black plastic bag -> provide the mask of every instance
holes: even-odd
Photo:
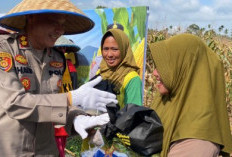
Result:
[[[153,154],[159,153],[162,149],[163,131],[163,127],[159,118],[155,111],[149,108],[132,104],[127,104],[124,108],[118,111],[113,118],[116,119],[114,124],[110,123],[107,124],[103,131],[105,136],[110,139],[116,136],[120,138],[121,142],[128,146],[129,147],[134,151],[140,154],[145,156],[149,156]],[[108,108],[108,112],[111,112],[112,107],[110,108],[106,107]]]
[[[106,136],[107,139],[112,139],[117,136],[121,141],[123,143],[129,147],[134,151],[144,156],[149,156],[161,152],[162,148],[163,134],[163,127],[159,117],[158,116],[155,111],[149,108],[143,106],[139,106],[134,104],[127,104],[124,108],[120,110],[119,104],[107,104],[107,111],[110,117],[110,121],[107,125],[103,126],[101,130],[102,134]],[[119,94],[115,89],[114,85],[109,82],[111,81],[106,80],[102,80],[99,84],[94,87],[97,89],[110,92],[110,93]]]

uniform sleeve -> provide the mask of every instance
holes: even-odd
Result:
[[[59,124],[65,124],[67,115],[67,94],[33,94],[26,92],[15,71],[13,63],[9,61],[8,64],[12,64],[8,68],[4,68],[7,67],[3,65],[4,61],[4,58],[0,56],[0,109],[0,113],[4,113],[8,115],[12,119],[29,121],[38,122],[53,122]],[[0,54],[7,54],[11,56],[9,46],[1,41],[0,46]]]
[[[21,83],[16,76],[2,70],[0,70],[0,93],[1,97],[0,101],[1,107],[8,116],[14,119],[20,120],[24,120],[36,122],[54,122],[56,123],[65,124],[66,120],[67,108],[67,93],[59,94],[34,94],[26,93]]]
[[[130,103],[135,104],[141,106],[142,106],[143,102],[142,104],[142,84],[141,80],[139,76],[135,76],[137,77],[132,78],[128,84],[126,86],[125,91],[124,104],[128,104]]]

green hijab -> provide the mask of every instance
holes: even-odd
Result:
[[[113,68],[108,67],[104,59],[102,61],[100,65],[100,75],[101,75],[103,79],[107,79],[111,81],[115,86],[116,84],[117,89],[120,89],[123,83],[124,79],[124,78],[129,72],[134,71],[138,72],[139,74],[139,68],[136,63],[134,58],[132,50],[130,45],[128,36],[121,30],[119,29],[109,29],[104,35],[101,42],[101,51],[106,38],[109,34],[109,32],[113,36],[117,43],[118,44],[121,55],[121,61],[119,65]]]
[[[168,88],[170,92],[168,96],[157,96],[153,102],[152,107],[159,115],[164,126],[164,131],[163,148],[161,156],[166,157],[168,153],[170,145],[173,142],[181,139],[192,138],[206,140],[219,144],[222,148],[222,152],[228,153],[232,153],[232,139],[230,130],[225,98],[225,89],[224,70],[223,65],[218,56],[205,45],[201,39],[195,36],[188,34],[180,34],[182,35],[177,35],[167,40],[151,44],[150,48],[154,62],[164,84]]]

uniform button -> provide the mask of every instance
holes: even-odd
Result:
[[[63,113],[59,113],[58,116],[61,117],[63,116]]]

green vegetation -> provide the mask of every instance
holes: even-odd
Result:
[[[72,156],[74,156],[78,157],[82,154],[80,154],[81,149],[81,145],[82,141],[81,143],[82,140],[80,136],[76,136],[72,137],[69,137],[67,141],[66,148],[66,150],[67,148],[66,153]]]
[[[89,77],[89,75],[90,67],[88,66],[78,66],[77,70],[78,80],[78,86],[82,85],[83,84],[88,81]]]

